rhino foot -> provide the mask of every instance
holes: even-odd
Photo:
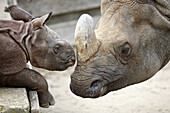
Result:
[[[38,95],[39,99],[39,103],[41,107],[48,108],[50,106],[55,104],[55,101],[53,97],[49,91],[46,92],[46,91],[42,92],[39,92]]]

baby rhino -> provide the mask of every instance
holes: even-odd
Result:
[[[64,40],[60,39],[58,35],[52,30],[45,25],[45,24],[50,17],[51,13],[43,16],[39,18],[34,18],[32,15],[20,8],[15,6],[11,6],[5,9],[9,12],[14,20],[0,20],[0,87],[25,87],[32,90],[37,91],[40,105],[42,107],[48,107],[55,104],[54,98],[53,97],[48,90],[48,86],[46,80],[42,75],[35,71],[31,69],[26,68],[26,64],[29,60],[33,66],[49,70],[56,71],[61,71],[66,69],[70,66],[73,66],[75,62],[75,56],[74,51],[70,44]]]

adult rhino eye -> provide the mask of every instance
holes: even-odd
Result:
[[[122,50],[122,54],[124,55],[128,54],[130,49],[129,48],[125,48],[123,49]]]
[[[146,3],[151,3],[152,0],[136,0],[137,2],[145,4]]]
[[[127,43],[126,43],[122,46],[121,51],[121,57],[128,57],[129,56],[131,52],[131,48],[129,44]]]

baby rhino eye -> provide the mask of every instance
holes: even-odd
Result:
[[[137,2],[145,4],[146,3],[151,3],[152,0],[137,0]]]
[[[58,54],[59,50],[61,46],[58,44],[56,44],[53,48],[54,53],[57,54]]]

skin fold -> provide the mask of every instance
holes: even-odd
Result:
[[[170,58],[170,0],[101,0],[101,17],[97,25],[94,30],[93,19],[89,15],[85,14],[81,16],[77,24],[76,31],[75,39],[77,52],[77,66],[74,72],[71,76],[71,81],[70,88],[73,93],[84,98],[96,98],[104,95],[112,91],[118,90],[127,86],[139,83],[149,79],[153,76],[169,62]]]
[[[0,87],[25,87],[31,90],[37,91],[39,99],[40,106],[46,108],[50,106],[55,104],[55,101],[48,89],[48,85],[44,77],[39,73],[31,69],[26,68],[26,64],[29,60],[34,67],[42,68],[53,71],[61,71],[65,70],[69,67],[74,65],[75,61],[75,54],[73,49],[70,44],[66,41],[60,38],[59,35],[52,30],[45,24],[49,19],[52,13],[47,14],[38,18],[32,18],[33,16],[26,11],[16,6],[11,6],[5,9],[9,11],[9,12],[14,20],[0,20]]]

